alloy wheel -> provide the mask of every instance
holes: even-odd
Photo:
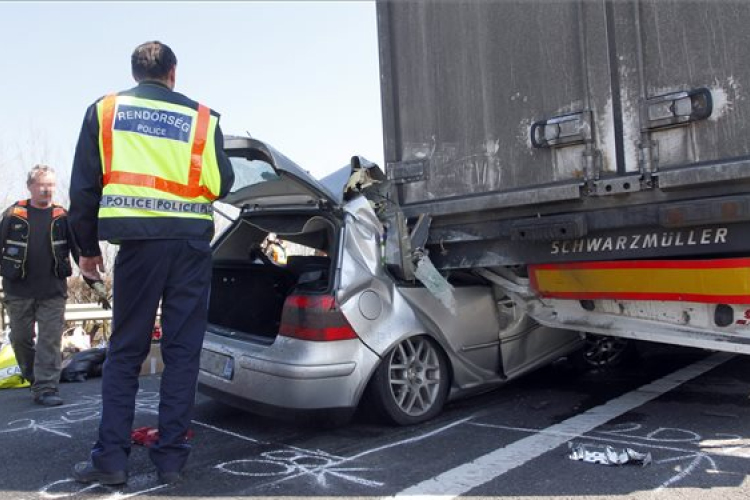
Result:
[[[425,337],[413,337],[404,340],[393,350],[388,361],[388,383],[395,403],[403,413],[413,417],[418,417],[431,410],[440,396],[440,386],[442,381],[440,356],[435,346]]]

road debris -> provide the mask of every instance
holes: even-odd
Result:
[[[600,445],[584,444],[569,442],[568,444],[570,451],[568,456],[571,460],[575,460],[606,465],[622,465],[628,463],[639,464],[643,466],[649,465],[652,460],[651,454],[637,452],[629,448],[622,448],[616,449],[608,445]]]
[[[157,443],[159,438],[159,432],[157,428],[147,426],[143,427],[137,428],[132,431],[131,436],[132,443],[138,445],[146,447],[150,447]],[[194,437],[194,433],[192,429],[188,429],[187,433],[184,437],[186,442]]]

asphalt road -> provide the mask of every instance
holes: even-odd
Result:
[[[144,448],[133,447],[129,484],[121,488],[76,485],[71,478],[71,465],[85,459],[96,436],[100,404],[98,379],[62,385],[65,406],[49,409],[33,405],[27,389],[0,390],[0,500],[89,498],[100,499],[149,498],[324,497],[459,496],[537,499],[582,498],[687,499],[745,499],[750,497],[750,371],[745,357],[650,345],[636,361],[618,369],[580,373],[562,361],[497,390],[450,404],[441,416],[427,424],[404,428],[386,427],[361,411],[350,424],[324,428],[259,417],[199,397],[194,422],[194,448],[183,484],[160,486]],[[626,448],[651,455],[651,464],[604,465],[569,459],[569,443],[586,445],[588,451],[601,452],[607,444],[617,451]],[[159,376],[142,377],[135,426],[156,425]]]

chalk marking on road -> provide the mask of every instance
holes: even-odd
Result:
[[[55,428],[63,427],[67,427],[68,423],[60,421],[56,421],[42,422],[38,423],[32,419],[21,419],[10,422],[6,424],[12,428],[8,429],[0,430],[0,434],[25,431],[29,431],[33,432],[40,431],[48,432],[61,437],[73,438],[70,434],[58,430]],[[25,423],[25,425],[16,427],[12,427],[13,425]]]
[[[260,443],[258,440],[241,434],[225,429],[206,423],[195,420],[192,420],[192,423],[199,426],[221,433],[234,437],[247,441],[254,443]]]
[[[57,499],[64,498],[75,495],[101,487],[99,484],[91,484],[83,486],[77,483],[72,479],[67,479],[59,480],[48,484],[39,490],[39,494],[42,498],[49,499]],[[73,492],[51,493],[49,490],[57,486],[70,483],[81,488],[78,490]]]
[[[718,438],[724,437],[724,439],[710,440],[705,440],[700,443],[704,446],[713,448],[716,450],[712,454],[746,458],[750,458],[750,440],[739,435],[723,433],[717,433],[713,434]]]
[[[288,476],[273,484],[277,484],[305,475],[315,475],[324,472],[332,466],[337,468],[333,470],[343,470],[338,468],[342,464],[355,460],[367,455],[387,449],[404,445],[420,441],[439,434],[459,425],[466,423],[475,417],[466,417],[466,418],[450,423],[428,432],[415,436],[363,451],[352,456],[340,458],[338,462],[326,466],[313,468],[308,471],[302,472]]]
[[[646,441],[665,442],[691,442],[696,443],[701,440],[701,436],[693,431],[679,428],[667,427],[662,427],[650,432],[644,436],[640,436],[629,433],[643,429],[642,424],[626,424],[630,426],[624,429],[613,429],[605,431],[596,431],[603,434],[613,435],[637,439]],[[663,437],[671,434],[675,437]],[[682,434],[682,437],[675,436]]]
[[[677,428],[658,428],[657,430],[650,432],[645,436],[641,436],[627,433],[643,429],[642,424],[619,424],[618,427],[630,426],[626,428],[606,431],[600,430],[595,432],[602,434],[617,436],[646,441],[667,442],[684,442],[693,443],[706,448],[711,448],[711,452],[705,452],[711,455],[726,456],[738,458],[748,458],[750,450],[750,440],[739,435],[723,433],[714,433],[712,436],[719,439],[706,439],[699,434],[689,430]],[[682,439],[675,438],[655,437],[669,432],[676,433],[683,433],[686,437]],[[635,445],[642,445],[642,443],[632,443]]]
[[[115,492],[111,495],[107,497],[104,497],[104,500],[120,500],[129,498],[141,495],[150,493],[155,491],[169,487],[171,485],[164,484],[141,490],[129,493]]]
[[[393,496],[400,497],[434,495],[439,494],[443,497],[456,497],[468,492],[541,455],[563,444],[570,439],[570,435],[580,436],[640,406],[728,361],[733,355],[725,353],[717,353],[637,389],[548,428],[543,432],[527,437],[405,489]]]
[[[68,429],[74,424],[99,419],[101,415],[100,407],[101,403],[101,397],[90,397],[86,396],[82,402],[45,409],[46,411],[63,409],[64,413],[55,419],[46,419],[38,421],[31,418],[17,419],[6,424],[9,428],[0,430],[0,434],[19,432],[25,431],[34,432],[40,431],[47,432],[56,436],[72,439],[73,437],[70,433],[62,431]],[[139,397],[136,401],[136,412],[154,414],[159,412],[153,408],[158,405],[158,393],[150,392],[139,392]],[[32,413],[39,410],[32,410],[25,413]]]
[[[357,459],[370,454],[394,447],[400,446],[411,443],[420,441],[425,439],[442,433],[454,427],[468,422],[474,418],[473,415],[448,424],[426,433],[378,447],[367,450],[346,458],[345,461],[349,461]]]
[[[84,484],[78,483],[72,478],[68,478],[50,483],[39,490],[39,495],[43,498],[51,500],[57,500],[70,497],[76,497],[86,492],[91,496],[97,489],[109,494],[98,497],[104,500],[121,500],[148,493],[169,487],[171,485],[161,484],[140,490],[126,493],[121,490],[111,486],[101,485],[100,483]],[[152,482],[157,477],[154,473],[131,476],[129,479],[129,486],[140,486],[146,483]],[[71,491],[54,493],[49,490],[54,488],[65,484],[69,484],[75,487]]]
[[[383,482],[373,481],[352,475],[351,472],[366,472],[372,470],[368,468],[338,467],[342,462],[341,457],[336,457],[325,454],[285,450],[277,450],[262,453],[260,458],[245,459],[235,460],[217,465],[215,468],[232,475],[250,477],[265,477],[297,475],[308,475],[314,477],[320,486],[328,487],[327,475],[329,475],[364,486],[375,487],[382,486]]]
[[[683,470],[663,483],[653,491],[658,492],[672,485],[689,476],[705,458],[710,463],[714,471],[719,471],[714,460],[705,452],[697,452],[684,456],[674,457],[661,460],[655,463],[662,464],[693,458],[692,462]]]

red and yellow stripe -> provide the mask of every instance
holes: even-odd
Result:
[[[544,297],[568,299],[605,299],[683,301],[709,303],[750,304],[750,258],[698,260],[636,261],[612,261],[529,265],[531,287]]]

